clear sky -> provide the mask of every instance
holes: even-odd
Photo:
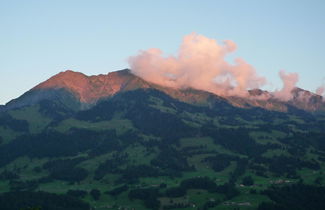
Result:
[[[325,81],[325,0],[319,0],[209,0],[165,0],[159,1],[147,0],[122,0],[116,1],[100,0],[37,0],[0,0],[0,104],[3,104],[27,91],[39,83],[59,72],[68,69],[82,72],[88,75],[99,74],[105,74],[111,71],[128,68],[128,57],[137,54],[139,50],[155,47],[161,49],[168,54],[175,54],[183,37],[193,32],[221,41],[230,39],[236,43],[238,48],[234,56],[238,56],[254,66],[259,75],[266,77],[272,84],[264,88],[271,89],[282,87],[277,72],[282,69],[288,72],[298,72],[300,76],[298,86],[313,91]]]

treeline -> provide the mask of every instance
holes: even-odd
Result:
[[[308,168],[313,170],[317,170],[321,169],[319,163],[315,160],[303,160],[302,158],[298,157],[293,157],[281,155],[277,156],[275,156],[271,158],[268,158],[260,156],[255,158],[254,161],[255,164],[260,164],[268,167],[268,170],[273,173],[277,176],[281,176],[285,175],[289,177],[296,178],[297,174],[296,175],[296,170],[304,168]],[[251,168],[257,171],[264,172],[262,171],[266,169],[263,167],[258,167],[258,165],[256,165],[252,167]]]
[[[211,156],[207,157],[201,161],[207,163],[215,172],[219,172],[222,171],[230,165],[231,161],[237,161],[238,159],[238,157],[232,155],[222,154],[216,154],[215,156]]]
[[[114,153],[113,155],[104,162],[99,165],[95,171],[94,179],[99,180],[103,178],[106,174],[111,173],[119,173],[121,172],[121,168],[120,167],[127,163],[128,159],[128,154],[126,153]]]
[[[213,138],[215,144],[221,145],[225,148],[237,153],[238,153],[252,157],[258,156],[262,154],[272,147],[277,148],[278,145],[269,144],[265,145],[259,144],[254,141],[249,135],[249,129],[242,128],[234,129],[221,129],[209,124],[202,126],[201,132],[203,136],[209,136]]]
[[[69,183],[79,182],[85,179],[88,175],[88,171],[82,168],[78,167],[76,167],[77,164],[87,159],[83,157],[79,157],[81,158],[67,159],[61,159],[49,161],[43,165],[43,169],[45,169],[49,171],[49,177],[50,179],[54,179],[66,181],[71,182]]]
[[[22,132],[28,132],[29,130],[29,125],[27,121],[23,120],[19,120],[15,119],[9,115],[10,114],[4,112],[0,112],[0,126],[11,129],[15,131]]]
[[[100,191],[97,189],[92,189],[88,194],[88,191],[82,190],[68,190],[66,194],[68,196],[74,197],[80,199],[84,198],[85,196],[89,194],[95,201],[99,200],[101,195],[101,191]]]
[[[128,196],[130,200],[137,199],[142,200],[147,208],[153,209],[157,209],[161,206],[158,198],[164,196],[172,198],[186,196],[187,190],[192,189],[197,189],[206,190],[211,193],[219,193],[225,195],[225,200],[228,200],[238,195],[239,195],[239,191],[235,187],[233,184],[227,183],[223,185],[217,185],[214,181],[207,177],[196,177],[188,179],[182,181],[179,186],[170,188],[164,190],[164,186],[162,185],[158,188],[159,187],[153,188],[143,188],[130,190]],[[217,203],[207,203],[206,208],[213,205],[214,207]]]
[[[214,181],[207,177],[195,177],[197,178],[186,179],[188,180],[183,180],[178,187],[176,187],[170,188],[166,190],[165,195],[168,197],[179,197],[184,196],[189,189],[201,189],[206,190],[210,192],[215,192],[217,188],[217,186]]]
[[[173,175],[173,171],[175,173],[174,175],[177,176],[177,171],[180,176],[181,175],[180,171],[181,172],[194,170],[194,168],[190,167],[187,161],[187,157],[183,155],[179,152],[173,147],[164,142],[161,142],[163,143],[157,145],[159,149],[159,154],[153,159],[152,159],[150,164],[154,167],[157,167],[163,170],[168,171],[172,173],[171,176],[173,176]]]
[[[160,203],[158,199],[159,196],[161,195],[158,188],[144,188],[142,189],[134,189],[129,191],[128,197],[130,200],[137,199],[141,200],[143,201],[145,206],[150,209],[157,209],[160,207]]]
[[[325,209],[325,187],[312,186],[299,183],[298,184],[290,185],[282,187],[273,187],[261,193],[268,196],[273,202],[264,202],[258,206],[258,210],[289,210],[293,209],[306,210],[314,209],[312,210],[321,210]]]
[[[0,166],[2,166],[21,156],[27,156],[31,158],[55,157],[74,156],[81,152],[88,152],[90,156],[97,156],[111,151],[116,150],[120,147],[120,143],[114,143],[119,141],[113,131],[101,132],[79,129],[72,129],[67,133],[53,132],[55,131],[46,132],[36,135],[27,135],[21,136],[11,141],[7,144],[0,146]]]
[[[65,195],[60,195],[44,192],[29,192],[25,191],[23,192],[12,192],[4,193],[0,194],[0,204],[1,210],[6,210],[29,209],[37,209],[56,210],[60,209],[61,210],[89,210],[90,208],[89,204],[74,197],[69,196]]]

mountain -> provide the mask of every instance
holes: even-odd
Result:
[[[60,73],[41,83],[24,94],[20,97],[9,102],[4,109],[8,110],[36,104],[43,100],[49,100],[59,102],[72,109],[86,109],[93,106],[99,101],[112,96],[120,92],[134,90],[140,88],[146,89],[147,88],[151,88],[160,90],[176,98],[193,103],[200,103],[204,101],[213,94],[202,91],[189,89],[185,90],[178,90],[157,85],[150,83],[131,73],[131,71],[127,69],[118,71],[109,73],[107,75],[87,76],[81,73],[69,70]]]
[[[128,69],[103,75],[90,76],[70,71],[62,72],[33,88],[21,96],[5,105],[0,113],[0,207],[4,209],[174,209],[324,209],[325,203],[325,120],[322,97],[298,88],[292,90],[292,99],[288,101],[277,100],[270,92],[256,89],[248,91],[248,97],[226,97],[195,89],[175,89],[152,84],[134,75]]]
[[[316,111],[320,110],[324,111],[325,110],[324,101],[323,97],[309,91],[304,90],[300,88],[294,88],[291,92],[293,96],[293,98],[288,102],[292,105],[297,107],[301,109],[312,111]]]
[[[68,107],[75,109],[84,109],[96,103],[100,99],[109,97],[117,93],[117,92],[131,90],[137,88],[145,88],[149,87],[147,83],[138,77],[136,77],[129,72],[129,70],[124,70],[110,73],[106,75],[91,76],[87,76],[81,73],[68,70],[56,75],[38,85],[27,92],[17,99],[10,101],[6,106],[11,109],[35,104],[43,100],[55,100],[60,102]]]
[[[119,92],[124,91],[132,90],[138,88],[148,88],[151,86],[149,84],[140,78],[133,75],[128,69],[114,72],[105,75],[91,76],[87,76],[83,74],[78,72],[74,72],[70,70],[60,73],[52,77],[48,80],[36,86],[31,90],[58,89],[65,89],[74,94],[75,97],[82,103],[91,104],[95,103],[100,99],[109,97]]]
[[[265,109],[286,112],[291,107],[311,112],[320,111],[325,111],[325,104],[323,97],[302,89],[296,88],[292,90],[292,99],[288,101],[282,101],[276,98],[272,93],[258,89],[248,90],[248,97],[226,96],[219,96],[205,91],[188,88],[186,89],[177,89],[159,86],[146,81],[135,75],[130,70],[127,69],[109,73],[107,75],[87,76],[79,72],[74,72],[70,70],[60,73],[43,82],[24,94],[20,97],[9,102],[3,109],[13,109],[35,104],[43,100],[50,100],[58,102],[69,108],[76,110],[88,109],[94,105],[99,101],[113,96],[118,93],[133,90],[140,88],[145,89],[150,88],[159,90],[178,100],[195,104],[203,104],[208,105],[210,100],[223,100],[235,106],[243,108],[260,107]]]

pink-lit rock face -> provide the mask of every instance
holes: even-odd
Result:
[[[42,89],[58,89],[63,88],[72,92],[81,102],[86,103],[95,103],[98,99],[108,97],[113,95],[120,91],[129,90],[139,88],[148,88],[149,84],[137,77],[131,74],[129,70],[123,70],[109,73],[105,75],[88,76],[78,72],[67,70],[56,75],[52,77],[46,81],[40,84],[33,88],[33,90]]]
[[[298,88],[294,88],[291,92],[291,100],[287,101],[279,100],[273,93],[259,89],[253,89],[248,91],[247,97],[231,96],[225,96],[221,97],[213,93],[202,90],[187,88],[176,88],[163,86],[149,82],[135,75],[129,70],[124,70],[112,72],[105,75],[88,76],[81,73],[68,70],[69,71],[62,72],[52,77],[46,81],[36,86],[31,90],[46,90],[65,89],[72,93],[78,100],[84,104],[93,105],[100,99],[110,97],[120,92],[138,89],[139,88],[144,89],[151,88],[159,90],[176,99],[184,102],[196,104],[208,104],[209,99],[214,98],[218,100],[226,101],[234,106],[244,108],[259,107],[265,109],[277,111],[286,112],[289,105],[308,111],[325,110],[325,107],[322,96]],[[22,104],[32,104],[29,99]],[[37,96],[35,100],[43,97]]]
[[[158,85],[150,83],[131,73],[130,70],[124,70],[112,72],[105,75],[88,76],[82,73],[69,70],[67,70],[56,75],[44,82],[38,85],[31,90],[59,89],[63,88],[73,93],[81,102],[89,104],[96,103],[99,99],[109,97],[119,92],[124,91],[133,90],[139,88],[152,88],[157,89],[171,96],[172,97],[182,101],[194,103],[203,103],[211,94],[204,91],[190,89],[182,90]]]
[[[306,110],[313,111],[324,109],[323,97],[321,96],[306,90],[299,88],[295,88],[291,91],[292,97],[292,98],[289,102],[290,104],[302,109]]]

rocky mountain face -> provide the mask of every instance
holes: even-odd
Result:
[[[86,109],[97,103],[97,101],[111,96],[119,92],[136,89],[137,88],[146,88],[150,87],[149,84],[140,78],[135,76],[128,70],[123,70],[110,73],[106,75],[91,76],[87,76],[81,73],[69,70],[60,73],[41,83],[18,98],[13,100],[6,104],[6,110],[13,109],[35,104],[43,100],[54,100],[71,109],[79,110],[82,109]]]
[[[135,75],[130,70],[126,69],[109,73],[105,75],[89,76],[69,70],[60,73],[41,83],[24,94],[20,97],[11,101],[0,109],[5,110],[12,109],[35,104],[43,100],[54,100],[71,109],[80,110],[87,109],[93,106],[99,101],[113,96],[118,93],[138,89],[148,89],[146,88],[156,89],[178,100],[189,103],[209,106],[216,101],[223,101],[240,108],[247,108],[258,107],[269,110],[285,112],[291,107],[307,111],[325,111],[325,105],[323,97],[302,89],[296,88],[292,90],[292,99],[288,101],[281,101],[274,97],[270,92],[258,89],[248,90],[248,97],[241,97],[235,96],[223,97],[204,91],[189,88],[187,89],[176,89],[167,87],[163,87],[146,81]]]
[[[107,99],[118,93],[132,90],[149,88],[161,91],[181,101],[196,104],[206,104],[209,99],[213,98],[221,100],[225,100],[218,96],[204,91],[192,89],[179,90],[150,83],[131,73],[131,71],[127,69],[123,70],[112,72],[105,75],[89,76],[69,70],[62,72],[39,84],[18,98],[13,100],[6,104],[4,110],[9,110],[35,104],[43,100],[56,101],[69,108],[79,110],[87,109],[95,105],[98,101]]]
[[[139,88],[148,88],[151,86],[142,79],[131,74],[129,70],[123,70],[109,73],[106,75],[91,76],[87,76],[81,73],[68,70],[69,71],[62,72],[52,77],[48,80],[36,86],[31,90],[57,89],[66,89],[73,93],[74,95],[80,102],[90,104],[97,102],[99,99],[109,97],[119,92]]]
[[[289,102],[290,105],[297,107],[301,109],[312,111],[325,110],[324,101],[322,96],[318,95],[306,90],[304,90],[300,88],[296,88],[291,91],[293,96],[293,97]]]
[[[309,91],[296,87],[291,91],[292,97],[289,101],[283,101],[278,99],[270,92],[259,89],[248,90],[249,96],[245,98],[241,97],[227,97],[227,100],[233,105],[239,107],[245,108],[254,107],[258,107],[269,110],[285,112],[290,108],[294,108],[299,109],[310,112],[325,111],[325,103],[323,97]]]

